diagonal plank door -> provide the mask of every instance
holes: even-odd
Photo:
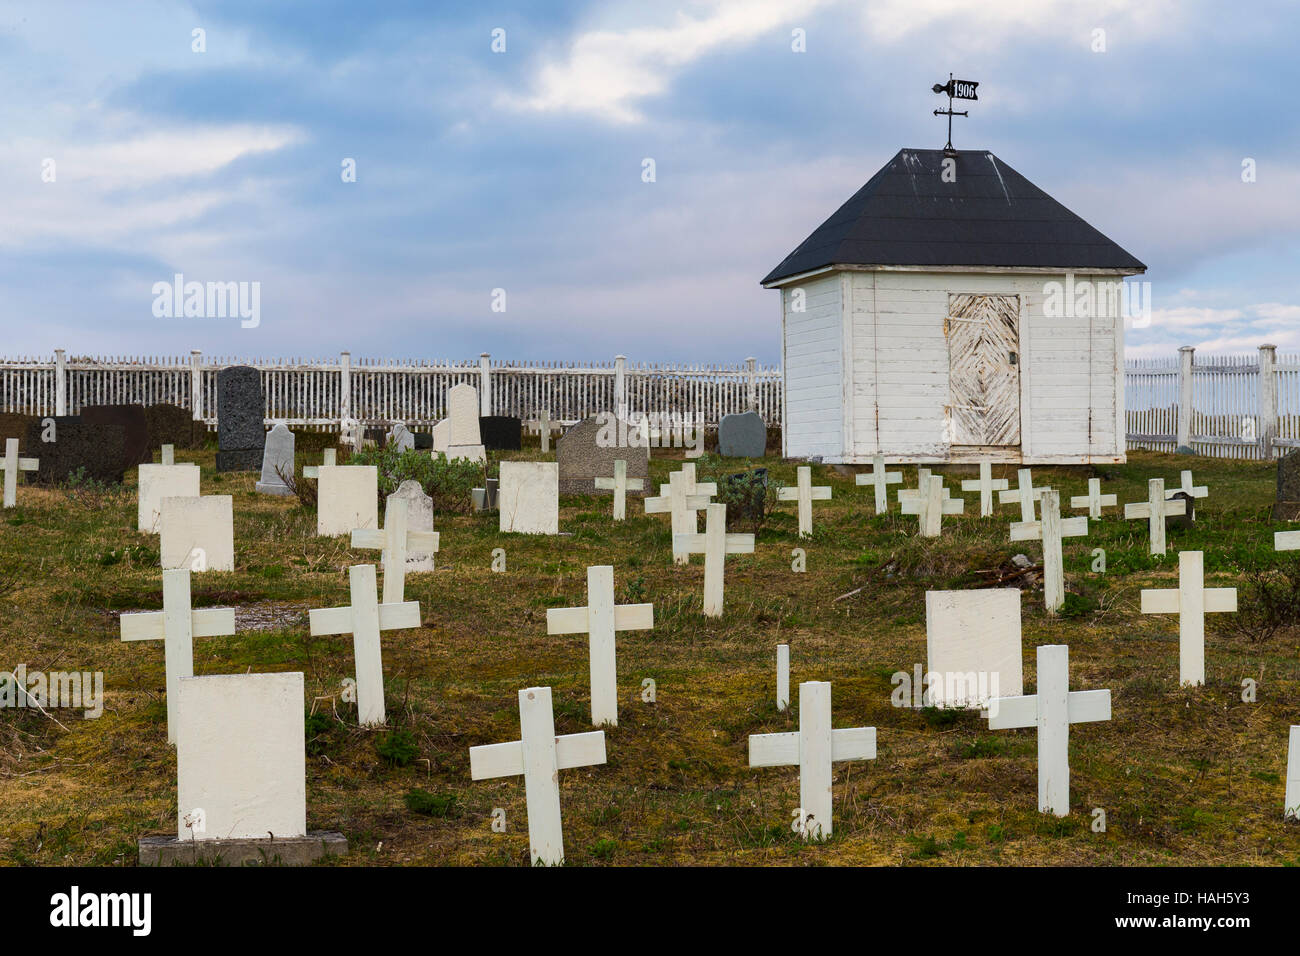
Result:
[[[951,294],[949,298],[949,316],[945,323],[949,352],[949,374],[952,432],[952,445],[1013,446],[1020,444],[1018,295],[993,295]]]

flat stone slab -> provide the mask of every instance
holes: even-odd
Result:
[[[523,424],[520,418],[509,416],[486,416],[479,419],[479,429],[483,446],[489,450],[505,450],[518,451],[522,450],[522,436]]]
[[[634,428],[607,415],[600,415],[587,418],[568,429],[556,442],[555,451],[559,472],[559,494],[613,495],[613,491],[595,488],[595,478],[614,476],[614,460],[626,460],[626,474],[629,479],[638,478],[649,479],[649,447],[642,445],[617,444],[620,439],[626,439],[635,432]],[[642,490],[627,490],[628,497],[645,497],[649,492],[650,481],[646,480]]]
[[[216,840],[179,839],[175,836],[147,836],[139,839],[139,866],[211,865],[228,866],[264,865],[297,866],[308,865],[326,857],[346,855],[348,843],[342,833],[335,831],[309,831],[305,837]]]

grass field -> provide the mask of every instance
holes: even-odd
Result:
[[[621,527],[611,522],[609,498],[562,499],[560,538],[498,535],[495,515],[436,516],[442,546],[436,573],[407,577],[407,597],[421,605],[423,627],[382,635],[389,727],[358,730],[353,706],[338,702],[340,681],[352,674],[351,638],[309,638],[305,608],[348,604],[347,566],[377,557],[314,535],[314,514],[291,500],[257,495],[254,473],[216,475],[212,451],[176,455],[202,464],[203,492],[234,495],[237,572],[195,575],[195,606],[234,606],[259,629],[195,641],[195,674],[302,670],[308,687],[308,827],[344,831],[351,851],[334,865],[527,864],[523,780],[470,781],[468,747],[519,738],[516,691],[535,684],[553,687],[557,734],[590,730],[586,638],[546,636],[546,608],[586,604],[586,566],[613,564],[618,602],[654,602],[655,629],[618,636],[620,724],[607,732],[609,764],[560,773],[567,861],[588,865],[923,864],[1300,864],[1300,826],[1282,819],[1288,726],[1300,722],[1300,621],[1284,611],[1263,615],[1254,591],[1297,561],[1272,549],[1273,469],[1267,465],[1138,453],[1123,467],[1035,470],[1036,482],[1081,495],[1093,473],[1123,502],[1146,500],[1146,480],[1190,467],[1210,490],[1192,531],[1171,531],[1167,557],[1147,554],[1145,521],[1123,521],[1112,508],[1087,537],[1066,540],[1067,609],[1059,619],[1043,614],[1041,590],[1023,592],[1025,693],[1034,691],[1035,645],[1069,644],[1071,689],[1111,689],[1113,720],[1071,728],[1071,814],[1060,819],[1037,813],[1035,731],[989,731],[977,714],[892,707],[892,674],[926,664],[924,591],[973,587],[1010,575],[1018,552],[1042,563],[1038,543],[1007,541],[1015,506],[981,520],[975,494],[938,540],[917,538],[915,517],[873,514],[871,491],[828,467],[814,466],[814,483],[833,485],[834,499],[816,504],[814,538],[799,542],[793,503],[782,504],[751,555],[727,558],[725,617],[701,617],[702,559],[673,566],[667,516],[645,516],[638,500]],[[0,517],[0,645],[5,669],[103,671],[107,703],[98,720],[73,711],[0,710],[0,859],[11,864],[132,866],[140,835],[175,832],[175,754],[166,741],[162,644],[120,642],[118,612],[161,607],[158,538],[135,532],[135,479],[119,491],[19,488],[19,506]],[[834,765],[834,837],[826,845],[805,845],[790,829],[798,794],[798,768],[748,769],[747,735],[797,728],[797,683],[832,680],[834,727],[877,726],[879,759]],[[1138,614],[1140,588],[1176,586],[1178,549],[1205,550],[1207,586],[1239,586],[1242,614],[1207,616],[1206,687],[1179,689],[1177,618]],[[792,713],[774,706],[775,644],[791,644]],[[793,485],[795,464],[768,459],[775,478]],[[651,478],[661,483],[681,461],[655,458]],[[507,573],[489,571],[494,547],[507,549]],[[791,573],[791,550],[807,550],[807,574]],[[492,808],[506,809],[507,833],[490,831]],[[640,702],[641,681],[656,681],[657,703]],[[1258,680],[1258,701],[1242,702],[1242,680]],[[706,459],[700,478],[738,468]],[[1106,810],[1106,832],[1092,832],[1093,808]],[[1098,546],[1107,552],[1106,573],[1090,571]]]

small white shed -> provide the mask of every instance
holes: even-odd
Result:
[[[1146,271],[1142,263],[987,151],[902,150],[762,281],[781,292],[784,378],[783,449],[785,456],[839,463],[868,463],[879,453],[891,461],[930,463],[961,462],[989,456],[996,462],[1056,464],[1125,461],[1122,279]]]

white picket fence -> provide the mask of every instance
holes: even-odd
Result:
[[[422,361],[352,358],[348,351],[329,359],[253,359],[203,356],[197,349],[182,357],[68,357],[63,349],[50,358],[0,359],[0,411],[42,415],[74,414],[86,404],[167,403],[191,409],[194,418],[215,426],[217,372],[231,365],[250,365],[260,370],[266,401],[265,420],[304,426],[336,426],[346,416],[368,423],[403,421],[412,425],[430,425],[445,416],[445,393],[453,384],[468,383],[478,387],[483,415],[509,415],[532,421],[545,409],[553,422],[571,423],[602,411],[618,410],[633,422],[648,416],[681,416],[682,420],[714,426],[725,414],[755,410],[770,424],[780,424],[782,404],[781,369],[761,366],[752,357],[734,365],[634,364],[621,355],[606,363],[576,364],[502,362],[483,352],[477,361]]]
[[[1275,345],[1260,345],[1258,355],[1212,357],[1197,363],[1193,347],[1183,347],[1176,358],[1126,361],[1126,428],[1128,446],[1169,452],[1186,445],[1199,454],[1214,457],[1270,460],[1300,445],[1300,356],[1277,356]]]

